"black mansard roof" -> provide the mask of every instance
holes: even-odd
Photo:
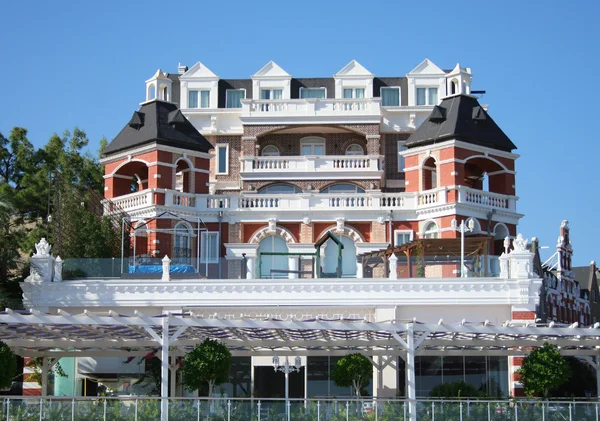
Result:
[[[444,99],[439,106],[435,106],[427,120],[409,137],[406,144],[408,148],[433,144],[452,139],[509,152],[517,148],[514,144],[487,113],[474,97],[466,95],[456,95]]]
[[[206,138],[200,134],[194,126],[188,121],[175,104],[158,100],[143,104],[139,110],[134,113],[130,121],[102,152],[107,155],[153,142],[163,145],[201,152],[207,152],[213,148]]]

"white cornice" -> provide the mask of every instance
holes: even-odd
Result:
[[[399,154],[406,156],[410,156],[429,151],[435,151],[444,149],[453,146],[459,148],[475,151],[495,156],[511,159],[516,159],[520,157],[520,155],[491,148],[477,145],[461,141],[455,139],[451,139],[443,142],[407,149]]]
[[[160,145],[155,142],[153,142],[137,147],[125,150],[100,159],[100,164],[106,164],[128,158],[130,156],[138,155],[155,150],[169,152],[179,154],[184,154],[187,156],[204,158],[209,159],[213,157],[214,155],[207,153],[189,150],[182,148],[178,148],[164,145]]]
[[[61,283],[22,283],[25,305],[34,308],[57,307],[67,309],[71,307],[119,307],[173,306],[184,307],[231,306],[303,306],[310,302],[310,306],[389,305],[440,305],[497,304],[512,305],[535,302],[537,295],[537,288],[542,283],[540,279],[520,280],[493,278],[441,278],[431,279],[416,278],[399,280],[377,279],[342,279],[260,280],[174,280],[167,282],[156,280],[107,280],[65,281]]]

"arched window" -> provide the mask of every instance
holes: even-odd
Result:
[[[423,177],[423,190],[435,189],[438,185],[437,180],[437,167],[436,160],[432,157],[430,157],[424,162],[422,171]]]
[[[321,193],[365,193],[365,190],[355,185],[347,183],[340,183],[331,185],[321,190]]]
[[[173,258],[173,263],[178,264],[191,264],[192,250],[191,241],[192,233],[190,228],[184,222],[179,222],[175,227]]]
[[[289,269],[288,262],[288,256],[283,255],[263,254],[261,253],[287,253],[288,249],[286,241],[282,237],[276,236],[269,236],[262,239],[259,244],[258,251],[261,255],[260,262],[260,269],[259,278],[287,278]]]
[[[152,100],[156,98],[156,88],[154,84],[150,85],[148,95],[148,100]]]
[[[280,152],[278,148],[272,145],[267,145],[262,151],[262,156],[280,156]]]
[[[162,89],[162,99],[166,101],[168,101],[169,100],[168,95],[168,89],[165,85]]]
[[[439,238],[439,236],[438,227],[436,223],[432,221],[429,221],[425,226],[423,230],[423,238],[431,239],[435,239]]]
[[[356,247],[354,242],[351,238],[344,235],[338,236],[344,247],[342,250],[342,277],[352,277],[356,276]],[[331,239],[326,242],[326,246],[324,252],[324,266],[323,271],[329,274],[336,273],[336,271],[338,260],[338,245]]]
[[[174,183],[174,189],[181,192],[185,192],[189,193],[192,192],[191,187],[191,169],[189,163],[184,159],[179,159],[176,163],[176,171]]]
[[[260,194],[293,194],[302,193],[301,189],[298,188],[292,185],[279,183],[277,184],[272,184],[264,187],[257,192]]]
[[[345,152],[346,155],[364,155],[364,152],[363,147],[357,144],[353,144],[349,146],[348,146]]]
[[[301,139],[301,156],[321,156],[325,155],[325,139],[322,138],[312,137]]]
[[[456,79],[455,79],[451,81],[451,94],[455,94],[458,93],[458,84]]]

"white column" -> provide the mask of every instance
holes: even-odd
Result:
[[[407,331],[407,345],[406,368],[406,386],[409,409],[409,421],[417,421],[416,406],[416,395],[415,362],[414,333],[414,328],[413,324],[409,324]]]
[[[162,332],[161,355],[161,421],[168,421],[168,398],[169,390],[168,386],[169,372],[169,318],[165,316],[162,321]]]
[[[288,268],[290,272],[288,275],[289,280],[290,279],[295,279],[299,278],[297,273],[294,273],[298,271],[298,257],[296,256],[289,256],[288,259]]]
[[[362,258],[357,257],[356,264],[356,277],[357,279],[361,279],[364,277],[363,268]]]
[[[49,367],[48,357],[43,357],[42,360],[42,370],[41,377],[42,383],[41,388],[42,386],[41,394],[43,397],[47,396],[48,377]]]
[[[597,351],[596,360],[596,365],[595,365],[597,377],[597,395],[600,399],[600,350]]]
[[[256,257],[248,257],[247,255],[246,260],[246,279],[254,279],[254,275],[255,269],[254,270]]]

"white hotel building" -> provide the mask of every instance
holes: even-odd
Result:
[[[460,323],[464,320],[502,325],[506,320],[534,320],[540,281],[533,273],[533,256],[521,240],[503,260],[505,237],[515,238],[520,215],[516,210],[515,147],[471,93],[472,71],[459,65],[444,71],[427,59],[402,77],[377,77],[353,60],[330,78],[296,78],[272,61],[248,79],[222,79],[200,62],[189,68],[180,65],[175,75],[158,70],[146,83],[146,101],[104,151],[106,214],[122,215],[130,238],[119,273],[53,282],[24,282],[25,307],[55,313],[61,308],[74,315],[82,311],[155,314],[191,312],[205,318],[358,319],[374,322],[401,321]],[[436,383],[462,379],[501,397],[519,393],[512,371],[521,361],[502,352],[459,351],[435,354],[425,348],[415,353],[416,396],[426,396]],[[122,359],[72,358],[60,363],[74,375],[56,382],[62,394],[92,394],[98,381],[122,393],[137,393],[132,384],[145,364],[122,364]],[[270,354],[235,351],[231,383],[222,387],[227,396],[282,396],[282,374],[273,372]],[[300,354],[305,368],[291,378],[291,397],[349,394],[329,381],[330,368],[343,353],[315,351]],[[405,374],[402,354],[385,359],[374,357],[374,380],[369,392],[376,396],[404,396]],[[473,228],[466,235],[466,277],[460,277],[460,223]],[[315,248],[329,231],[341,241],[343,249],[330,238],[320,246],[318,259]],[[171,277],[161,271],[163,257],[170,257]]]

